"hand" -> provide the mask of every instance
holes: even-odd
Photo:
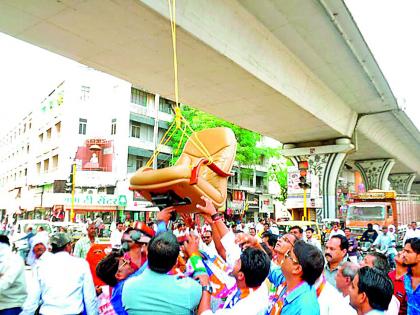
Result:
[[[235,236],[235,243],[236,243],[241,247],[244,249],[251,247],[257,248],[259,247],[259,243],[257,239],[256,238],[244,233],[240,233]]]
[[[212,224],[213,222],[213,221],[210,215],[204,214],[205,213],[200,213],[200,214],[203,218],[205,221],[206,222],[209,224]]]
[[[157,219],[158,221],[162,221],[166,223],[166,224],[169,222],[171,215],[174,211],[176,211],[175,207],[170,206],[162,210],[157,213]]]
[[[184,243],[184,246],[186,254],[190,257],[195,253],[199,253],[199,247],[198,242],[192,234],[188,234],[190,235],[187,235],[187,239]]]
[[[217,213],[217,211],[212,202],[210,199],[204,196],[202,196],[201,199],[205,202],[205,206],[203,206],[199,204],[196,206],[198,210],[200,210],[201,213],[211,216]]]
[[[187,227],[188,227],[192,229],[194,228],[194,223],[190,215],[190,214],[185,213],[181,213],[180,215]]]

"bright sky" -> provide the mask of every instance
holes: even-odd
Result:
[[[345,1],[391,87],[398,100],[400,107],[405,108],[406,112],[420,130],[420,96],[419,91],[420,57],[420,18],[420,0],[346,0]],[[20,118],[27,114],[29,110],[41,102],[44,98],[66,75],[76,68],[78,64],[68,59],[15,39],[0,32],[0,49],[1,53],[0,64],[0,122],[2,126],[0,133],[4,132]]]
[[[394,94],[398,101],[400,107],[404,109],[416,126],[420,130],[420,54],[420,1],[416,0],[345,0],[345,2],[386,78]]]

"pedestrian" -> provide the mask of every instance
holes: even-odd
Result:
[[[306,234],[306,241],[307,243],[312,245],[319,249],[321,252],[321,245],[320,241],[316,239],[313,237],[314,229],[310,227],[308,227],[305,232]]]
[[[354,263],[357,264],[358,262],[358,243],[356,239],[356,238],[351,235],[351,229],[347,227],[344,231],[345,235],[346,239],[347,238],[349,246],[348,251],[349,260]]]
[[[405,235],[403,239],[403,246],[404,246],[407,240],[411,238],[416,238],[414,237],[420,238],[420,229],[417,229],[417,224],[414,220],[408,227]]]
[[[169,232],[164,232],[151,239],[148,246],[148,268],[141,275],[128,279],[124,285],[122,299],[124,307],[128,314],[191,314],[195,308],[199,305],[203,289],[199,283],[190,278],[180,278],[174,275],[167,274],[176,264],[180,249],[176,236]],[[196,244],[197,248],[198,253],[198,244]]]
[[[70,238],[67,234],[58,232],[52,235],[50,239],[50,243],[52,247],[52,255],[38,265],[34,287],[25,305],[22,315],[33,315],[40,305],[39,314],[81,314],[84,310],[87,315],[94,315],[98,314],[98,308],[95,289],[88,264],[85,260],[70,255],[72,247]]]
[[[349,291],[350,301],[350,305],[356,310],[359,315],[372,314],[383,314],[387,309],[392,297],[393,289],[392,283],[385,273],[375,268],[365,267],[361,267],[355,277]]]
[[[324,260],[321,252],[314,246],[306,243],[302,240],[297,240],[291,250],[286,252],[281,263],[281,268],[285,281],[280,287],[279,293],[271,303],[268,312],[269,315],[276,314],[287,315],[292,314],[309,315],[315,315],[320,314],[320,309],[315,290],[311,287],[320,276],[324,268]]]
[[[327,281],[336,288],[336,282],[335,278],[338,271],[338,268],[342,265],[347,261],[348,241],[346,237],[338,234],[331,237],[328,241],[325,247],[325,257],[327,262],[325,265],[325,271],[324,271]]]
[[[404,247],[402,257],[403,263],[407,265],[408,269],[408,273],[405,275],[404,280],[405,288],[407,296],[407,315],[416,315],[420,314],[420,238],[416,237],[407,240]]]
[[[124,229],[124,224],[121,222],[117,222],[116,227],[117,228],[113,230],[110,237],[110,241],[112,249],[118,250],[121,246],[121,240],[123,235]]]
[[[11,251],[9,239],[6,235],[0,235],[0,315],[16,315],[20,314],[23,305],[27,297],[24,262],[20,256]]]
[[[344,299],[343,304],[341,310],[342,313],[348,315],[357,315],[356,311],[350,306],[350,301],[349,292],[353,281],[359,269],[359,265],[352,262],[346,262],[340,266],[336,275],[336,285],[338,290],[342,295]]]
[[[79,257],[85,259],[89,251],[92,244],[97,243],[96,234],[96,228],[94,223],[92,223],[88,225],[87,230],[87,236],[84,236],[79,239],[76,243],[74,249],[74,256]]]
[[[333,224],[333,228],[330,233],[329,238],[330,240],[333,236],[337,235],[340,235],[345,236],[345,234],[340,228],[340,226],[338,222],[334,222]]]
[[[400,302],[399,315],[407,315],[407,297],[404,284],[404,278],[407,272],[407,266],[403,263],[402,256],[402,252],[398,252],[395,258],[396,268],[387,274],[393,283],[394,287],[394,295],[398,300]]]
[[[37,233],[31,240],[31,247],[26,261],[29,266],[33,267],[37,265],[40,261],[41,257],[44,259],[47,259],[45,258],[51,254],[48,250],[49,246],[48,241],[48,239],[45,239],[41,234],[40,237]]]
[[[301,227],[297,226],[293,226],[289,231],[289,233],[294,234],[297,238],[298,240],[302,240],[304,238],[303,233],[303,229]]]

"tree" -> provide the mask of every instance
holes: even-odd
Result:
[[[255,168],[255,165],[259,165],[263,164],[264,159],[267,161],[274,157],[281,158],[277,149],[259,145],[257,144],[261,139],[261,135],[255,132],[248,130],[204,112],[186,105],[182,105],[181,110],[183,117],[187,120],[194,131],[198,131],[210,128],[221,127],[228,127],[233,131],[237,140],[237,147],[236,160],[241,167],[241,176],[251,176]],[[182,131],[178,130],[173,135],[171,139],[167,144],[173,148],[173,156],[171,164],[175,163],[181,154],[188,137],[182,136]],[[268,175],[274,174],[283,192],[281,195],[287,194],[287,170],[281,168],[282,164],[277,165],[277,163],[270,165]]]

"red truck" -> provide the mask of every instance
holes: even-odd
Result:
[[[365,193],[360,193],[353,196],[353,202],[349,204],[346,217],[346,226],[352,229],[352,232],[357,235],[361,235],[367,227],[368,223],[376,224],[380,226],[389,225],[393,224],[400,233],[404,231],[402,227],[414,221],[420,221],[420,196],[416,195],[399,195],[394,191],[389,191],[373,190]]]

